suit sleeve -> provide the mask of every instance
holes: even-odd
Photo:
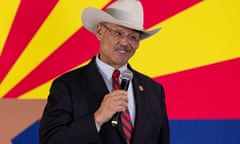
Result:
[[[163,125],[159,138],[159,144],[169,144],[170,142],[170,136],[169,127],[169,123],[168,119],[166,106],[165,95],[164,89],[161,85],[162,89],[161,87],[161,99],[162,113],[163,121]]]
[[[83,144],[88,143],[101,144],[101,141],[97,131],[93,113],[87,113],[79,118],[74,118],[73,105],[73,100],[71,94],[71,89],[67,83],[60,79],[58,79],[53,82],[48,99],[48,101],[43,114],[40,124],[39,132],[39,136],[40,144],[79,144],[79,143]]]

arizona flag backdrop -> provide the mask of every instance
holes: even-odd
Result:
[[[167,107],[170,123],[172,144],[240,144],[240,2],[236,0],[150,0],[142,0],[145,13],[145,27],[149,29],[161,27],[161,31],[154,36],[141,42],[140,47],[130,62],[133,67],[151,77],[158,82],[164,85],[166,93]],[[98,43],[94,35],[86,31],[82,26],[80,18],[83,9],[89,6],[96,7],[103,9],[112,1],[104,0],[0,0],[0,118],[0,144],[38,144],[38,126],[52,80],[61,74],[85,64],[97,53]]]

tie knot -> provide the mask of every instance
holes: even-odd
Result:
[[[115,70],[112,75],[112,87],[115,91],[116,90],[120,89],[120,84],[119,79],[120,71],[119,70]]]
[[[114,70],[113,74],[112,75],[112,76],[114,79],[119,78],[120,72],[119,70]]]

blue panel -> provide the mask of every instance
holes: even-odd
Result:
[[[39,137],[38,139],[38,130],[40,122],[38,121],[36,121],[36,122],[32,124],[32,125],[27,128],[21,133],[14,138],[12,140],[12,144],[36,144],[40,143],[38,141]]]
[[[170,122],[171,144],[240,144],[240,120],[170,120]],[[39,121],[36,121],[36,122],[26,129],[12,140],[13,144],[38,144],[38,133]]]
[[[240,120],[172,120],[170,121],[171,139],[171,144],[240,144]]]

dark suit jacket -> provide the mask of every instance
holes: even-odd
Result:
[[[110,122],[106,123],[101,127],[101,130],[98,134],[94,119],[94,113],[98,108],[105,94],[109,93],[102,77],[98,70],[94,59],[87,65],[83,67],[67,73],[55,80],[52,85],[48,99],[48,102],[46,106],[41,120],[39,132],[40,144],[123,144],[124,142],[123,134],[121,130],[120,126],[115,127],[111,126]],[[133,85],[136,107],[136,116],[132,144],[169,144],[169,128],[165,105],[164,92],[163,87],[159,84],[151,79],[135,71],[129,67],[132,71],[134,76],[133,79]]]

